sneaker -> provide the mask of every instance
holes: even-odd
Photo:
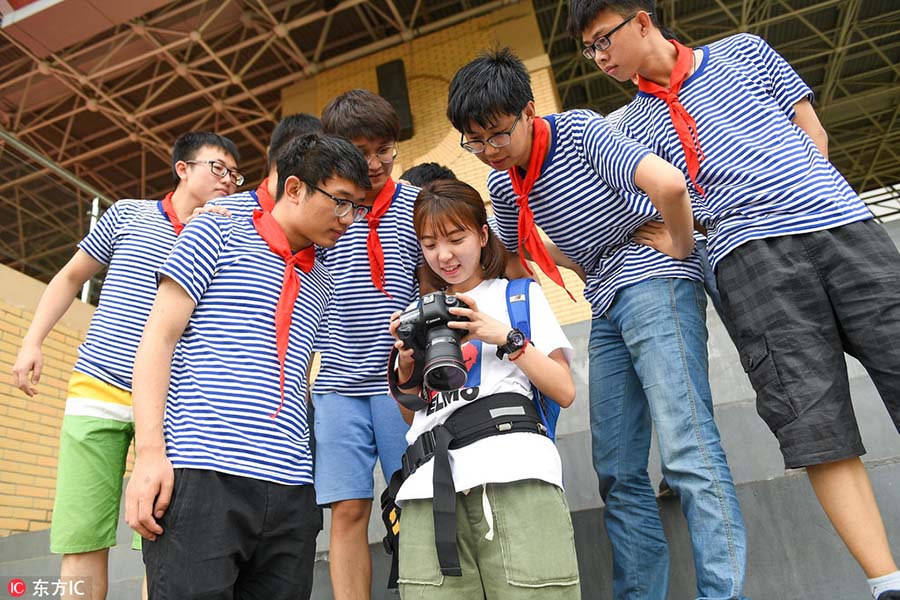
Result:
[[[658,498],[675,497],[677,496],[677,492],[669,486],[669,485],[664,477],[660,482],[657,495]],[[880,598],[877,600],[881,600]]]
[[[877,600],[900,600],[900,590],[890,590],[881,593],[877,598]]]

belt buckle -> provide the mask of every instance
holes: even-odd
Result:
[[[409,462],[409,456],[405,451],[401,458],[401,468],[403,475],[403,479],[406,479],[410,475],[412,471],[411,466]]]
[[[434,430],[429,430],[422,434],[421,438],[423,454],[426,456],[434,455],[435,443],[435,437]]]

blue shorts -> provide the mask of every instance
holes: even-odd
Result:
[[[373,473],[377,457],[380,460],[385,480],[389,481],[392,474],[401,467],[401,457],[407,448],[406,435],[409,427],[403,420],[396,402],[390,395],[351,396],[330,393],[312,395],[315,408],[314,425],[315,445],[315,485],[317,502],[322,507],[338,501],[354,499],[372,499],[374,495]]]

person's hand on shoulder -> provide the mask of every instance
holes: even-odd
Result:
[[[218,205],[210,205],[208,204],[201,207],[198,207],[194,209],[187,219],[185,225],[201,214],[210,213],[226,217],[231,217],[232,213],[225,207]]]

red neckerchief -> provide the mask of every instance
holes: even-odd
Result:
[[[391,294],[385,290],[385,267],[383,250],[377,229],[381,219],[389,209],[396,187],[395,182],[389,177],[387,181],[376,197],[372,208],[367,215],[369,230],[367,241],[367,251],[369,259],[371,279],[376,288],[392,299]]]
[[[688,173],[693,184],[701,195],[706,195],[697,180],[701,161],[706,158],[700,145],[696,122],[681,103],[678,96],[680,89],[690,73],[693,61],[693,49],[685,46],[674,40],[668,40],[677,49],[677,57],[675,67],[670,75],[669,90],[639,76],[639,90],[652,95],[664,101],[668,107],[670,117],[678,135],[683,150],[685,154]]]
[[[271,212],[275,205],[275,201],[271,196],[268,190],[268,176],[261,183],[257,189],[256,192],[258,202],[263,211],[267,212]]]
[[[162,199],[162,207],[166,216],[172,225],[176,236],[180,234],[185,225],[181,223],[174,209],[172,198],[174,194],[174,191],[169,193]]]
[[[577,301],[565,286],[561,275],[540,236],[534,221],[534,215],[528,204],[528,196],[541,173],[541,167],[548,148],[550,136],[550,128],[547,122],[539,116],[534,119],[532,149],[524,182],[517,167],[515,166],[508,170],[519,211],[518,220],[519,258],[528,273],[533,274],[525,258],[522,248],[528,251],[532,259],[551,280],[564,289],[572,300]]]
[[[277,416],[284,404],[285,363],[288,347],[293,308],[300,290],[300,279],[294,267],[298,267],[306,274],[313,268],[315,257],[314,245],[310,245],[296,254],[292,253],[289,243],[283,230],[271,213],[257,209],[253,214],[253,222],[254,226],[271,251],[283,259],[285,263],[281,293],[275,310],[276,345],[278,358],[280,365],[280,383],[281,401],[275,413],[269,416],[273,418]]]

